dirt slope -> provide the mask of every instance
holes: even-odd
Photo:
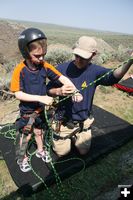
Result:
[[[19,56],[19,54],[17,44],[18,35],[19,35],[21,31],[25,29],[25,26],[23,26],[17,23],[7,22],[9,21],[4,21],[0,20],[0,63],[4,63],[12,60]]]

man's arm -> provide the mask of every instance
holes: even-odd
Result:
[[[113,73],[114,77],[120,79],[124,76],[129,69],[133,63],[133,58],[132,58],[130,59],[129,59],[127,63],[116,69]]]

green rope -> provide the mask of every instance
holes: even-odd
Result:
[[[4,137],[8,139],[15,140],[16,136],[16,129],[15,128],[11,128],[12,124],[7,124],[7,125],[0,129],[0,135],[4,135]],[[2,129],[6,127],[8,127],[8,130],[4,132],[1,132]]]
[[[41,175],[40,177],[33,168],[31,162],[33,155],[35,155],[36,151],[32,152],[34,153],[29,153],[29,156],[30,154],[28,161],[29,159],[29,162],[32,172],[40,181],[40,183],[42,183],[48,192],[51,198],[51,199],[55,200],[59,200],[57,198],[49,188],[43,179],[42,177],[41,179]]]
[[[61,197],[61,199],[65,199],[64,200],[68,198],[69,199],[64,188],[61,180],[54,166],[54,163],[52,162],[50,162],[52,169],[53,170],[56,182],[59,194]],[[46,108],[45,106],[44,112],[46,120],[48,127],[49,132],[48,130],[47,133],[48,135],[49,133],[49,137],[50,139],[48,144],[47,142],[47,149],[49,152],[50,154],[50,149],[52,142],[53,134],[53,130],[51,126],[50,121],[49,121],[46,109]],[[48,138],[47,134],[46,137],[47,138]]]

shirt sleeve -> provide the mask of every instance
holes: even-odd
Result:
[[[59,78],[62,74],[53,66],[46,62],[45,61],[44,66],[46,69],[48,78],[51,80],[55,80]]]
[[[23,62],[19,64],[15,67],[15,68],[12,75],[10,86],[10,91],[12,92],[16,92],[21,90],[21,85],[20,87],[21,83],[20,79],[21,73],[21,72],[24,66],[25,66]]]
[[[49,90],[52,88],[58,88],[63,86],[63,84],[57,79],[53,80],[52,82],[52,80],[48,82],[47,87],[47,94],[49,94]],[[60,66],[57,66],[57,70],[58,68]],[[61,71],[60,68],[59,71]]]
[[[114,77],[113,72],[113,70],[112,69],[108,69],[100,66],[98,66],[97,71],[97,78],[100,78],[100,80],[98,80],[96,84],[99,85],[109,86],[119,82],[121,80],[119,79]]]

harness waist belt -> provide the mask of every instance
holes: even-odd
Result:
[[[68,135],[64,137],[63,137],[58,134],[54,132],[53,136],[54,140],[60,140],[58,139],[63,140],[68,139],[72,137],[77,133],[81,131],[81,129],[79,126],[78,128],[73,131],[73,132]]]

